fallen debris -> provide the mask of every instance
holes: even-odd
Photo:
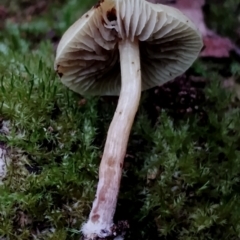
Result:
[[[4,184],[3,183],[3,181],[7,174],[7,167],[9,160],[9,158],[7,156],[7,149],[6,145],[2,142],[0,142],[0,185]],[[8,134],[9,132],[9,121],[4,121],[1,117],[0,120],[0,134]]]
[[[203,38],[204,48],[199,56],[204,57],[225,58],[229,57],[232,51],[239,55],[240,55],[240,48],[233,43],[229,38],[221,36],[216,33],[207,27],[205,23],[203,10],[202,9],[205,4],[205,0],[190,0],[192,1],[186,0],[148,0],[151,2],[166,4],[170,6],[178,8],[181,11],[190,19],[192,20],[202,34]]]

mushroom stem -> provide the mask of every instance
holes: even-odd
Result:
[[[94,239],[97,237],[103,238],[112,235],[113,217],[115,212],[121,179],[123,164],[126,152],[129,137],[131,129],[139,104],[141,92],[141,75],[139,49],[139,44],[138,40],[132,41],[128,39],[119,41],[119,46],[121,70],[121,90],[117,108],[109,128],[104,150],[99,170],[99,181],[98,183],[96,197],[93,203],[92,209],[87,223],[83,224],[82,231],[86,239]]]

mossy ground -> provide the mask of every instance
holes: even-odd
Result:
[[[32,1],[2,1],[7,10],[7,20],[0,25],[0,121],[8,121],[9,132],[0,134],[0,143],[7,148],[9,160],[7,176],[0,188],[0,239],[45,239],[79,239],[79,228],[88,215],[95,192],[99,165],[108,127],[116,106],[116,98],[92,98],[86,99],[66,89],[60,82],[53,69],[54,47],[63,32],[91,3],[77,0],[44,2],[39,8],[32,4],[30,10],[28,6]],[[232,92],[223,88],[222,83],[228,77],[240,80],[240,63],[238,58],[233,57],[219,61],[208,59],[199,59],[185,75],[162,87],[150,90],[143,94],[142,101],[131,135],[126,158],[122,183],[116,215],[116,220],[128,220],[131,226],[127,239],[177,239],[182,240],[229,239],[236,240],[240,238],[240,120],[239,101]],[[230,3],[224,9],[212,4],[209,9],[216,14],[211,16],[211,24],[223,34],[227,34],[233,25],[231,16],[229,22],[221,17],[228,8],[233,8],[233,1],[225,1]],[[234,34],[233,39],[238,39]]]

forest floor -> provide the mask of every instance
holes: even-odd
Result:
[[[191,18],[199,28],[203,36],[205,47],[197,60],[185,74],[166,84],[147,91],[143,94],[139,110],[131,133],[124,165],[123,177],[116,214],[116,220],[127,220],[131,227],[126,239],[152,240],[157,239],[172,240],[229,239],[236,240],[240,238],[240,52],[240,0],[202,1],[179,1],[162,1],[178,8]],[[10,0],[2,0],[0,4],[0,240],[31,239],[79,239],[79,229],[88,216],[94,196],[98,177],[98,168],[108,128],[118,101],[116,97],[103,97],[85,98],[72,92],[62,85],[53,68],[56,47],[64,31],[95,2],[91,0],[54,0],[50,1]]]

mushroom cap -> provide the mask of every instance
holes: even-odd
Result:
[[[119,60],[118,41],[128,38],[132,40],[138,38],[140,47],[142,82],[142,91],[164,83],[175,78],[183,73],[190,67],[197,57],[203,45],[201,36],[195,26],[185,15],[175,8],[159,4],[155,4],[142,0],[102,0],[86,13],[67,30],[63,36],[58,46],[55,61],[55,69],[61,78],[62,83],[74,91],[84,95],[119,95],[121,86],[120,64]]]

